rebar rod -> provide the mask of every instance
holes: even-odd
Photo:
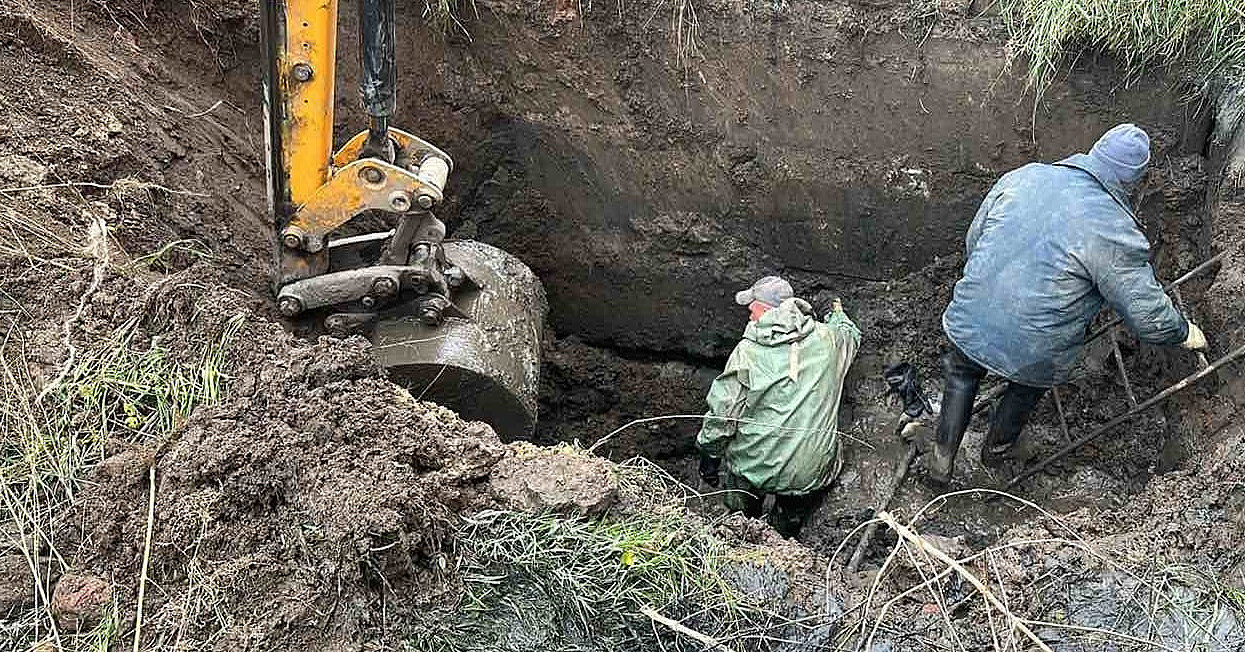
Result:
[[[1186,318],[1189,319],[1189,313],[1186,307],[1181,293],[1178,287],[1172,289],[1171,293],[1177,307]],[[1199,350],[1196,352],[1199,368],[1206,368],[1209,364],[1208,359],[1203,351]]]
[[[1147,409],[1159,403],[1170,396],[1191,386],[1199,380],[1211,374],[1218,369],[1245,355],[1245,345],[1242,345],[1206,367],[1184,378],[1143,402],[1121,414],[1083,437],[1064,446],[1038,464],[1026,470],[1006,484],[1005,490],[1010,489],[1030,477],[1072,452],[1093,441],[1109,430],[1127,421]]]
[[[1125,367],[1122,351],[1119,345],[1116,331],[1113,329],[1110,334],[1110,338],[1113,351],[1113,355],[1128,399],[1131,406],[1138,406],[1138,401],[1133,389]]]

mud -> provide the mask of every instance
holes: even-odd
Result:
[[[445,596],[454,586],[443,570],[454,529],[453,515],[468,509],[481,493],[477,486],[504,450],[488,426],[465,424],[445,409],[419,402],[384,379],[362,342],[324,343],[291,351],[268,341],[269,346],[233,354],[252,358],[256,376],[239,379],[237,397],[200,412],[156,462],[157,492],[152,580],[165,591],[149,605],[156,629],[180,627],[191,644],[231,647],[316,646],[321,650],[380,636],[386,625],[382,611],[398,619]],[[137,575],[143,521],[143,468],[135,475],[120,473],[95,478],[100,487],[84,500],[80,539],[93,545],[77,562],[124,584]],[[195,593],[212,595],[215,599],[200,612]],[[386,597],[396,594],[403,599],[385,604]],[[222,623],[215,614],[230,614]]]
[[[661,464],[681,478],[695,482],[690,460],[694,453],[694,441],[700,426],[698,416],[704,412],[703,400],[709,385],[720,371],[711,361],[654,360],[650,357],[633,359],[611,350],[590,346],[575,338],[555,338],[547,333],[541,375],[540,410],[536,441],[541,443],[578,442],[585,446],[600,444],[595,452],[620,462],[640,454]]]

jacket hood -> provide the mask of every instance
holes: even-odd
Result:
[[[1131,205],[1130,193],[1124,185],[1110,169],[1106,164],[1093,156],[1085,154],[1075,154],[1055,163],[1055,165],[1079,169],[1093,176],[1098,182],[1144,231],[1144,226],[1136,217]]]
[[[783,301],[778,307],[772,308],[763,314],[759,320],[749,323],[743,337],[763,346],[772,347],[802,340],[814,331],[815,322],[811,305],[799,297]]]

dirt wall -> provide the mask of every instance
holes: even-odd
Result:
[[[1125,90],[1112,62],[1089,57],[1047,91],[1037,107],[1017,68],[1011,68],[995,19],[949,15],[922,21],[851,3],[786,3],[779,10],[729,2],[698,3],[700,55],[684,70],[675,60],[662,3],[630,4],[622,14],[600,7],[585,10],[579,21],[551,25],[549,6],[492,2],[481,5],[481,19],[466,22],[472,41],[400,38],[402,122],[447,147],[458,161],[447,218],[459,234],[482,239],[519,254],[543,278],[550,295],[555,332],[605,346],[712,357],[724,356],[738,333],[730,292],[766,272],[803,273],[805,290],[843,290],[867,279],[887,279],[921,269],[937,257],[956,253],[981,196],[1000,173],[1034,159],[1051,160],[1086,149],[1105,128],[1129,119],[1153,132],[1159,161],[1201,151],[1209,121],[1157,76]],[[351,78],[352,24],[343,21],[343,71]],[[414,22],[421,7],[403,5],[401,21]],[[344,116],[353,106],[351,92],[337,104]]]

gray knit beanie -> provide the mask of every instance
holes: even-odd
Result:
[[[1091,150],[1090,155],[1103,163],[1125,187],[1132,187],[1143,177],[1150,159],[1150,140],[1145,131],[1131,123],[1125,123],[1113,127],[1100,137]]]

